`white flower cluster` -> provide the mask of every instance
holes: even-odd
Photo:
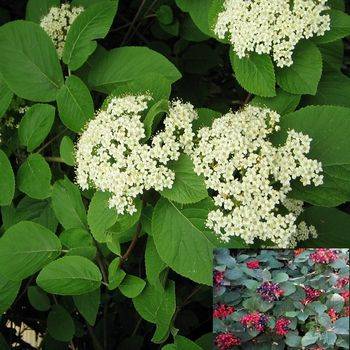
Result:
[[[58,7],[51,7],[49,13],[41,18],[40,25],[46,32],[52,40],[56,48],[59,58],[61,58],[63,53],[66,37],[67,34],[71,25],[79,14],[84,11],[84,7],[71,7],[70,4],[65,3]]]
[[[297,43],[303,38],[307,39],[315,35],[321,36],[330,29],[330,16],[322,13],[329,8],[325,5],[328,0],[225,0],[223,12],[219,13],[216,25],[214,31],[219,38],[224,39],[226,34],[229,33],[229,39],[233,46],[233,49],[240,58],[246,57],[249,53],[254,51],[259,54],[272,54],[274,60],[279,67],[289,66],[293,64],[292,57],[293,51]]]
[[[287,247],[294,246],[298,240],[305,239],[315,231],[313,227],[309,228],[304,223],[298,227],[296,223],[298,216],[302,210],[302,202],[287,199],[286,195],[291,189],[291,181],[298,178],[303,185],[321,185],[323,180],[321,163],[316,160],[309,159],[304,155],[309,152],[311,139],[306,135],[290,130],[285,144],[278,147],[274,146],[269,140],[269,135],[274,131],[280,129],[278,125],[280,116],[271,110],[248,106],[244,110],[234,113],[230,112],[215,120],[210,128],[206,127],[199,130],[191,155],[195,167],[195,171],[198,175],[203,174],[208,188],[215,191],[214,202],[218,208],[208,214],[207,225],[226,242],[233,236],[241,237],[246,243],[251,244],[255,239],[268,240],[280,247]]]
[[[134,199],[145,190],[152,188],[160,192],[165,188],[171,188],[175,177],[175,173],[166,167],[166,163],[171,160],[177,160],[182,149],[186,147],[192,134],[192,120],[198,117],[191,105],[175,101],[169,105],[169,112],[164,122],[164,130],[154,137],[151,145],[141,143],[145,136],[144,126],[141,120],[142,112],[146,111],[150,96],[144,95],[136,96],[131,95],[122,97],[113,97],[109,102],[107,107],[97,112],[95,118],[90,122],[77,143],[76,157],[77,165],[76,173],[78,183],[83,190],[92,186],[99,190],[111,193],[109,205],[117,210],[119,214],[127,213],[132,214],[135,210]]]

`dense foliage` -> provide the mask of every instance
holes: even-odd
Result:
[[[43,338],[42,348],[116,349],[211,349],[210,287],[212,283],[212,248],[223,245],[239,248],[266,246],[347,246],[349,229],[350,101],[349,53],[350,18],[343,0],[307,0],[311,6],[291,12],[290,1],[284,0],[283,17],[276,14],[276,1],[256,1],[255,8],[240,6],[242,23],[232,22],[231,0],[74,0],[67,2],[56,0],[0,1],[0,195],[1,217],[0,244],[0,279],[1,347],[31,348],[10,325],[26,325]],[[251,22],[259,12],[259,6],[267,7],[271,21]],[[250,41],[235,42],[236,31],[250,35]],[[285,40],[286,28],[293,28],[287,35],[294,40]],[[252,36],[251,27],[261,28]],[[271,48],[271,32],[276,44]]]
[[[349,251],[345,249],[300,249],[293,250],[237,250],[230,254],[229,249],[217,249],[214,258],[214,301],[213,310],[215,341],[216,349],[223,350],[234,348],[241,349],[330,349],[349,348]]]

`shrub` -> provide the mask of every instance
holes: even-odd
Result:
[[[349,251],[345,249],[321,249],[271,250],[235,250],[230,253],[228,249],[216,249],[214,256],[214,277],[220,274],[221,278],[214,279],[214,302],[213,309],[215,344],[217,349],[224,350],[233,348],[248,349],[332,349],[349,348]]]

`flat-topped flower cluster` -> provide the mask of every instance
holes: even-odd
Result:
[[[108,204],[117,210],[118,214],[133,214],[136,210],[134,199],[145,191],[154,188],[157,192],[172,186],[176,174],[165,165],[170,161],[178,159],[182,151],[191,140],[192,131],[191,122],[197,115],[191,105],[175,101],[169,104],[169,112],[164,122],[165,126],[163,131],[157,134],[150,145],[143,142],[145,135],[144,125],[141,119],[142,114],[148,107],[148,103],[151,99],[149,95],[130,96],[111,98],[106,108],[98,111],[94,119],[90,121],[77,144],[76,158],[77,164],[77,182],[82,189],[87,189],[91,186],[99,190],[112,193]]]
[[[259,54],[272,54],[274,60],[279,67],[289,66],[293,64],[292,56],[294,48],[299,41],[303,39],[307,39],[314,36],[321,36],[330,29],[330,17],[323,12],[329,8],[326,6],[327,0],[295,0],[292,2],[289,0],[225,0],[224,5],[224,9],[218,16],[214,31],[220,39],[224,39],[227,34],[235,52],[241,58],[246,57],[251,52],[255,52]]]
[[[230,112],[214,120],[212,127],[203,127],[195,134],[192,127],[192,122],[199,117],[193,106],[178,100],[171,102],[163,124],[163,129],[147,144],[142,116],[146,111],[151,97],[146,95],[110,97],[107,107],[98,111],[94,119],[88,124],[77,145],[77,181],[83,190],[91,186],[99,190],[111,192],[110,206],[115,208],[119,214],[132,213],[136,210],[133,200],[144,191],[152,188],[158,191],[172,187],[175,175],[167,166],[168,162],[177,160],[181,153],[188,153],[194,164],[194,170],[197,175],[204,175],[206,187],[214,192],[213,199],[217,208],[209,213],[206,225],[215,232],[222,240],[227,241],[234,236],[242,238],[248,244],[253,243],[255,239],[267,240],[281,247],[295,246],[297,242],[316,235],[315,227],[309,227],[303,222],[298,223],[298,217],[303,210],[303,202],[287,198],[287,194],[291,191],[291,182],[297,178],[304,185],[320,185],[322,181],[322,167],[320,162],[306,157],[310,149],[311,138],[293,130],[288,131],[286,143],[277,147],[268,139],[272,133],[279,130],[279,114],[268,109],[249,106],[235,113]]]
[[[211,127],[205,127],[199,130],[191,155],[197,175],[203,174],[207,187],[215,191],[214,201],[218,208],[209,213],[207,224],[222,240],[227,241],[233,236],[241,237],[246,243],[251,244],[256,239],[269,240],[280,247],[294,246],[297,241],[316,235],[314,227],[307,227],[304,222],[298,224],[297,219],[302,211],[303,202],[287,198],[287,194],[291,191],[291,182],[298,178],[304,186],[312,184],[316,186],[322,184],[322,167],[320,162],[306,157],[310,149],[311,137],[292,130],[288,131],[288,135],[285,144],[277,147],[269,140],[269,136],[275,131],[279,130],[279,115],[274,111],[257,107],[249,106],[235,113],[230,112],[219,118],[215,119]]]
[[[61,58],[63,53],[64,48],[67,34],[70,27],[78,15],[84,11],[84,8],[80,6],[78,7],[71,6],[70,4],[65,3],[58,7],[51,7],[49,12],[41,18],[40,25],[51,38],[56,48],[59,58]]]

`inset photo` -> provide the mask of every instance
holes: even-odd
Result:
[[[278,249],[274,250],[256,250],[218,249],[214,250],[213,272],[213,326],[214,340],[213,349],[218,350],[240,349],[251,350],[262,350],[307,349],[312,350],[349,349],[349,249],[331,249],[327,248],[307,249],[301,248],[293,250]]]

